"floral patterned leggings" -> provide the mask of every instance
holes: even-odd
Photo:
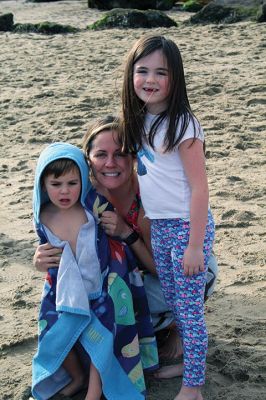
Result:
[[[208,338],[204,314],[204,290],[206,282],[207,263],[211,252],[214,239],[215,229],[214,222],[211,213],[209,213],[204,244],[204,256],[205,272],[200,272],[196,275],[190,276],[185,276],[183,272],[182,260],[184,252],[188,244],[190,228],[189,222],[182,219],[156,219],[151,221],[151,239],[153,251],[157,272],[160,280],[163,293],[167,304],[174,314],[176,324],[183,344],[184,362],[183,385],[191,387],[203,385],[205,381],[206,358],[208,343]]]

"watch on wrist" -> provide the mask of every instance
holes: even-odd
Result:
[[[133,231],[130,235],[123,239],[123,243],[124,242],[128,245],[130,246],[131,245],[136,242],[139,238],[139,234],[135,231]]]

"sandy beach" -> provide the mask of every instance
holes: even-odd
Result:
[[[90,31],[84,28],[99,18],[103,12],[88,9],[86,0],[45,3],[30,3],[10,0],[0,2],[0,13],[12,12],[16,23],[48,21],[71,25],[82,29],[79,33],[66,35],[51,35],[0,33],[0,191],[1,195],[0,226],[0,400],[28,400],[31,381],[31,361],[37,345],[37,316],[44,276],[32,267],[32,258],[37,241],[32,224],[32,195],[34,172],[37,157],[46,144],[59,140],[68,141],[79,146],[88,125],[94,118],[119,111],[122,65],[125,54],[139,37],[149,31],[145,29]],[[216,291],[206,305],[206,316],[209,333],[209,349],[207,361],[207,378],[203,393],[205,400],[265,400],[266,373],[265,326],[266,295],[265,262],[265,203],[266,61],[266,24],[249,22],[220,26],[215,25],[195,26],[181,24],[191,15],[173,10],[167,13],[179,23],[178,27],[151,30],[173,39],[180,47],[183,58],[190,102],[204,129],[206,137],[210,200],[217,227],[215,249],[220,269]],[[148,400],[172,400],[181,384],[180,377],[165,381],[148,378]],[[82,400],[83,396],[76,396],[74,400]]]

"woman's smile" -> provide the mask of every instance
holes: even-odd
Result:
[[[109,177],[115,177],[120,175],[120,173],[118,172],[104,172],[103,175]]]
[[[107,131],[102,131],[93,141],[91,150],[89,154],[89,161],[95,179],[97,183],[110,190],[118,188],[128,182],[132,174],[133,168],[133,161],[132,156],[121,151],[121,146],[118,139],[118,133],[114,131],[113,132]]]

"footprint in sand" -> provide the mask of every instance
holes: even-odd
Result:
[[[109,98],[102,99],[104,98],[97,98],[85,97],[76,107],[77,110],[86,111],[100,107],[108,106],[110,100],[107,99]]]
[[[220,190],[216,192],[215,193],[216,197],[217,196],[226,198],[231,196],[232,195],[228,192],[226,191],[222,191]]]
[[[262,198],[264,198],[266,194],[266,189],[262,188],[263,189],[258,188],[254,188],[254,190],[247,191],[243,193],[236,193],[235,196],[236,199],[244,202],[247,201]]]
[[[33,288],[27,284],[26,284],[18,286],[15,290],[14,290],[11,302],[12,307],[15,309],[19,309],[32,308],[36,307],[36,303],[29,301],[28,296],[33,290]]]
[[[9,264],[9,263],[8,259],[2,259],[0,262],[0,268],[4,268],[3,269],[7,267]],[[2,255],[1,249],[1,245],[0,248],[0,255]],[[1,283],[1,279],[0,277],[0,281]]]
[[[221,346],[217,348],[219,345],[217,347],[209,351],[208,359],[208,363],[216,367],[216,370],[226,378],[228,379],[228,383],[239,382],[244,382],[249,380],[251,375],[250,371],[252,366],[252,360],[251,360],[253,352],[252,349],[248,350],[237,347],[230,349],[226,349]],[[243,329],[238,327],[231,327],[227,326],[227,331],[229,327],[230,337],[236,337],[243,332]]]
[[[266,104],[266,99],[264,98],[253,98],[255,99],[251,99],[247,102],[247,106],[251,106],[259,104],[264,105]]]
[[[245,151],[246,150],[252,148],[257,148],[259,144],[248,141],[246,141],[241,139],[237,139],[236,142],[236,143],[233,147],[236,149]]]
[[[65,121],[65,126],[71,127],[78,126],[82,126],[84,123],[83,119],[81,117],[80,119],[76,116],[70,119]]]
[[[228,219],[235,215],[237,212],[237,210],[232,210],[234,209],[227,211],[222,214],[221,219],[223,220]]]
[[[258,86],[254,87],[251,87],[250,90],[251,93],[255,93],[266,92],[266,90],[264,86]]]
[[[231,182],[239,182],[243,180],[239,177],[237,176],[228,176],[227,179]]]
[[[1,172],[1,170],[2,168],[2,170],[7,171],[8,171],[8,165],[6,164],[2,164],[1,167],[0,166],[1,169],[0,169]]]
[[[247,285],[251,283],[253,283],[264,282],[264,278],[266,278],[261,274],[254,275],[253,273],[249,273],[248,275],[244,276],[240,275],[230,286]],[[252,254],[248,253],[249,256]],[[255,254],[252,255],[256,256]]]
[[[22,160],[21,160],[17,163],[17,169],[20,171],[27,169],[28,169],[27,162],[28,164],[28,161]]]
[[[208,88],[208,89],[203,92],[205,94],[211,96],[216,95],[222,92],[223,88],[221,85],[216,85],[218,86],[212,86]]]

